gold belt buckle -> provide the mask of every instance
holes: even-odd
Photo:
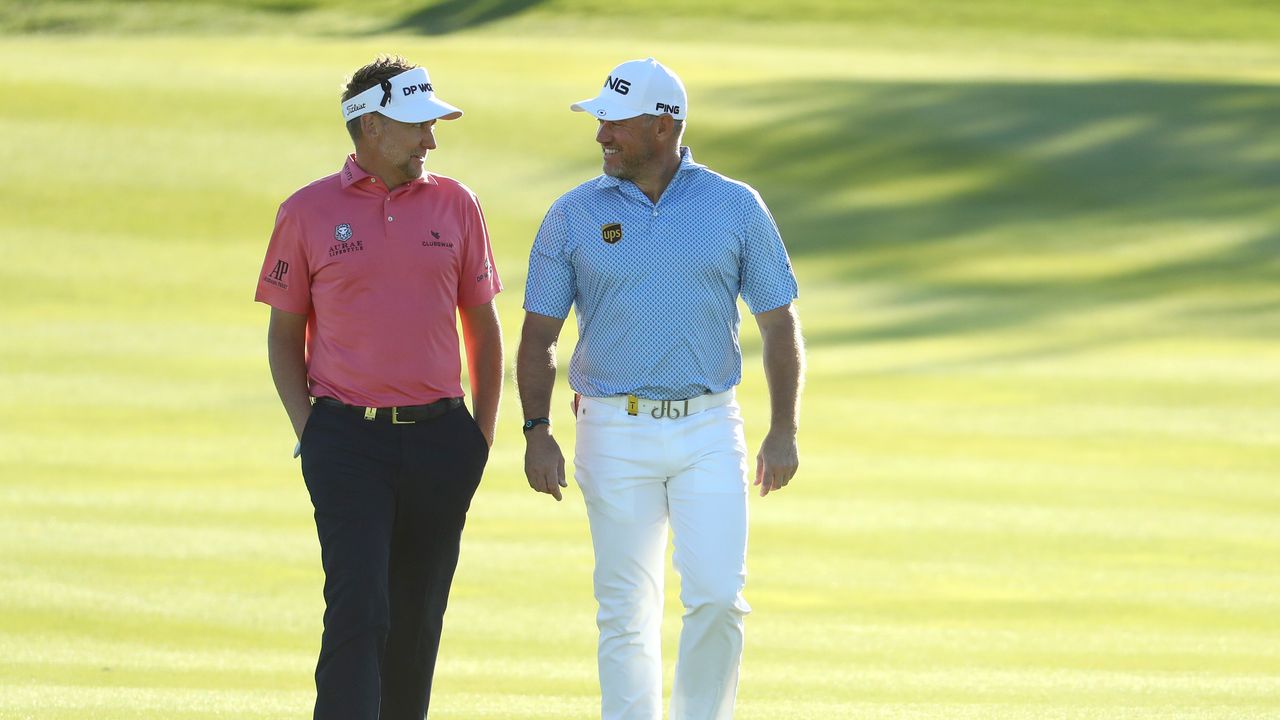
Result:
[[[392,407],[392,416],[391,420],[392,424],[415,424],[417,420],[400,421],[398,418],[398,407]]]

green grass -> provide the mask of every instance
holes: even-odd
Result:
[[[335,110],[343,75],[384,49],[427,62],[441,94],[468,114],[443,127],[431,167],[464,180],[482,196],[507,290],[498,302],[514,350],[528,245],[546,207],[563,190],[598,172],[589,120],[567,111],[618,60],[653,54],[680,71],[691,91],[688,140],[700,161],[758,187],[769,202],[794,255],[811,358],[799,478],[785,493],[753,501],[747,646],[738,717],[745,720],[853,718],[1266,718],[1280,714],[1280,236],[1279,64],[1274,13],[1266,4],[1173,2],[1136,29],[1150,5],[1044,4],[923,4],[806,2],[808,22],[750,24],[767,6],[743,5],[731,21],[682,16],[639,29],[589,14],[592,3],[545,2],[478,23],[464,14],[520,5],[438,3],[367,16],[349,35],[316,37],[354,18],[351,2],[302,7],[274,4],[1,3],[3,21],[61,13],[77,22],[0,39],[0,215],[6,219],[0,300],[0,718],[305,718],[321,615],[318,547],[289,432],[265,369],[265,309],[250,298],[277,203],[299,185],[336,169],[348,147]],[[491,466],[471,513],[437,675],[433,718],[562,720],[596,717],[593,607],[586,521],[576,488],[559,506],[527,490],[510,386]],[[753,446],[768,416],[756,332],[746,325],[743,401]],[[398,21],[431,9],[469,30],[441,37]],[[670,578],[666,649],[672,660],[680,610]],[[632,19],[675,8],[673,3],[617,3]]]
[[[892,28],[917,33],[922,27],[944,32],[1052,35],[1112,39],[1146,38],[1203,41],[1245,40],[1267,42],[1280,38],[1280,10],[1265,0],[1076,0],[1072,2],[1019,2],[1008,0],[969,0],[960,4],[949,0],[793,0],[783,3],[718,0],[417,0],[45,0],[36,4],[22,0],[0,0],[0,32],[75,33],[211,33],[322,34],[346,37],[391,32],[408,32],[434,35],[495,24],[554,24],[566,32],[602,21],[612,24],[608,34],[647,37],[735,37],[746,31],[758,37],[808,37],[819,27],[837,31],[850,43]]]

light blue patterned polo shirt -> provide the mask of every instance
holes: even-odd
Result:
[[[797,297],[796,281],[776,224],[758,193],[746,184],[725,177],[694,161],[688,148],[682,147],[680,167],[656,205],[634,183],[602,175],[565,193],[548,210],[532,247],[524,307],[529,312],[563,319],[574,306],[580,334],[568,371],[571,388],[587,396],[635,395],[647,399],[670,400],[729,390],[741,381],[740,320],[736,300],[740,294],[753,314],[784,306]]]

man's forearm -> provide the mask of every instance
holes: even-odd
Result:
[[[498,409],[502,392],[504,353],[501,330],[494,303],[461,310],[464,339],[466,347],[474,416],[477,424],[491,445],[496,431]]]
[[[761,324],[764,370],[770,397],[771,411],[771,428],[792,433],[798,430],[800,393],[803,386],[804,366],[804,347],[798,317],[793,307],[789,306],[772,312],[777,314]]]
[[[483,347],[468,350],[470,383],[473,397],[473,406],[476,422],[491,444],[496,431],[498,409],[501,397],[503,374],[503,350],[500,335],[478,343]]]
[[[558,326],[552,328],[550,323],[534,316],[526,318],[518,351],[516,369],[517,385],[524,418],[550,417],[550,403],[556,376],[556,344],[558,337]]]
[[[555,345],[548,348],[536,348],[522,342],[517,360],[516,373],[517,385],[523,413],[525,418],[538,417],[550,417],[550,403],[556,374],[555,353]]]
[[[273,381],[296,436],[300,438],[311,410],[305,358],[305,324],[300,334],[295,328],[284,327],[274,319],[268,333],[268,360]]]

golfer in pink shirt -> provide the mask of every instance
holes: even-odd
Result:
[[[342,97],[341,113],[356,147],[340,171],[301,188],[281,205],[259,278],[256,299],[272,306],[267,347],[273,380],[299,442],[302,472],[314,506],[325,577],[324,630],[316,674],[316,720],[421,720],[426,716],[443,618],[466,515],[493,441],[502,382],[503,350],[494,297],[501,289],[481,209],[474,193],[454,179],[423,171],[438,121],[458,119],[463,112],[439,99],[426,70],[398,56],[382,57],[354,72]],[[456,319],[460,317],[467,355],[474,417],[463,401]]]

